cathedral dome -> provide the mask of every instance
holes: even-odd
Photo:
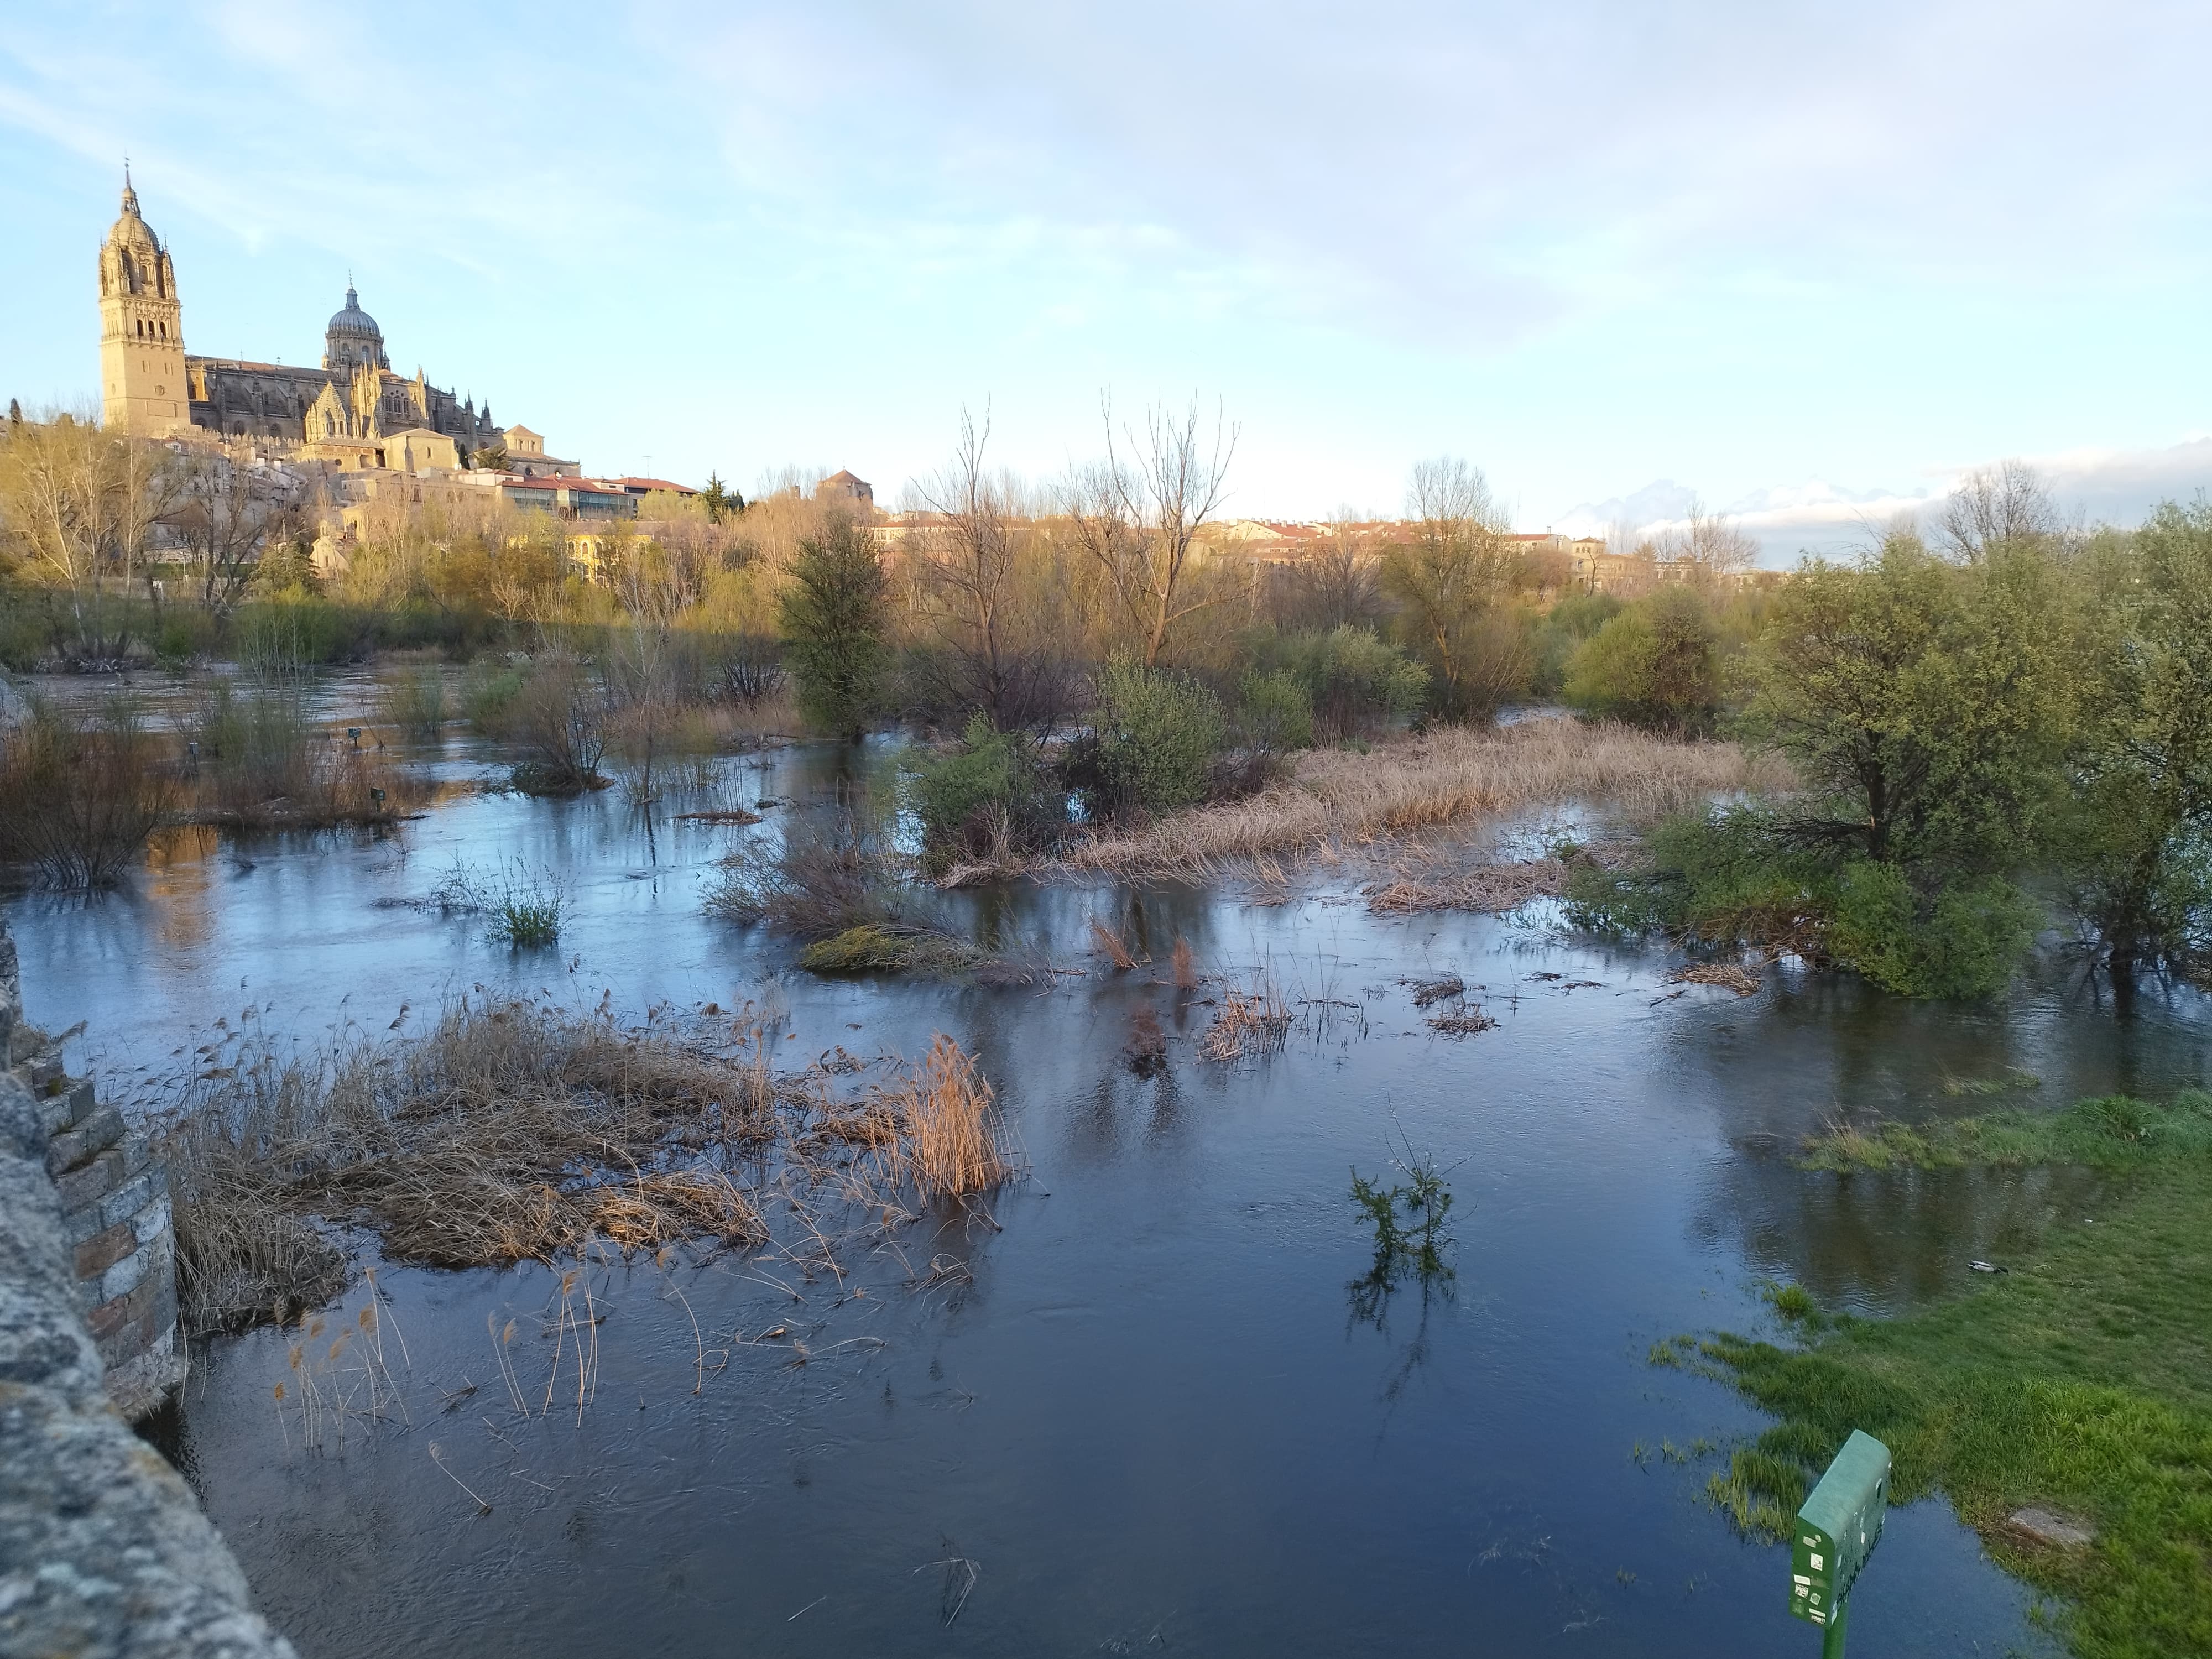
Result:
[[[350,335],[381,340],[380,330],[374,319],[360,307],[356,289],[349,284],[346,293],[344,307],[330,319],[326,331],[331,334]]]

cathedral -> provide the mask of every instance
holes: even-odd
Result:
[[[233,439],[276,440],[344,469],[456,467],[469,453],[504,442],[488,408],[428,384],[420,369],[411,380],[392,372],[380,330],[349,283],[343,307],[329,319],[320,368],[187,355],[172,256],[146,224],[126,172],[119,214],[100,252],[103,424],[154,435],[183,435],[195,430]]]

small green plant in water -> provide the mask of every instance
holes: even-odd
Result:
[[[1425,1284],[1449,1279],[1454,1274],[1444,1256],[1455,1241],[1445,1228],[1455,1201],[1446,1179],[1451,1170],[1438,1168],[1431,1153],[1413,1154],[1408,1146],[1405,1158],[1391,1159],[1391,1167],[1406,1179],[1389,1187],[1352,1170],[1352,1197],[1375,1231],[1375,1255],[1370,1272],[1357,1288],[1369,1288],[1379,1300],[1411,1274]]]

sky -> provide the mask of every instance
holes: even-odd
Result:
[[[1396,514],[1415,459],[1450,453],[1480,465],[1522,530],[1663,523],[1696,497],[1759,535],[1771,561],[1844,546],[1997,459],[2027,458],[2086,522],[2132,522],[2158,500],[2212,487],[2212,161],[2202,82],[2212,9],[2195,3],[1859,0],[1858,4],[1363,3],[848,3],[314,6],[167,3],[11,6],[0,42],[0,393],[33,407],[97,400],[96,258],[129,157],[145,215],[175,257],[188,350],[312,363],[350,273],[398,369],[472,394],[594,471],[752,483],[785,465],[856,471],[888,505],[950,456],[963,409],[989,413],[994,459],[1042,480],[1103,449],[1103,401],[1121,427],[1160,399],[1234,428],[1231,516]]]

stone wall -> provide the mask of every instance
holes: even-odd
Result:
[[[127,1417],[138,1418],[156,1409],[183,1380],[186,1352],[179,1339],[173,1229],[167,1176],[143,1133],[129,1132],[115,1108],[99,1105],[91,1082],[66,1077],[59,1056],[21,1022],[17,958],[12,939],[0,925],[0,1052],[29,1091],[44,1147],[44,1164],[58,1195],[76,1294],[106,1368],[107,1391]]]
[[[168,1285],[167,1352],[174,1355],[173,1273],[169,1266],[166,1188],[134,1187],[151,1166],[134,1161],[131,1139],[53,1071],[35,1097],[23,1075],[0,1066],[0,1656],[70,1656],[72,1659],[293,1659],[293,1648],[252,1611],[243,1572],[176,1471],[132,1431],[108,1394],[102,1347],[86,1324],[86,1310],[111,1310],[109,1345],[159,1319],[158,1298],[131,1300],[149,1282]],[[0,1052],[12,1055],[20,1025],[13,945],[0,926]],[[57,1143],[77,1182],[70,1210],[46,1167]],[[124,1360],[125,1369],[160,1352],[157,1341]],[[82,1273],[79,1264],[105,1257],[104,1266]]]

